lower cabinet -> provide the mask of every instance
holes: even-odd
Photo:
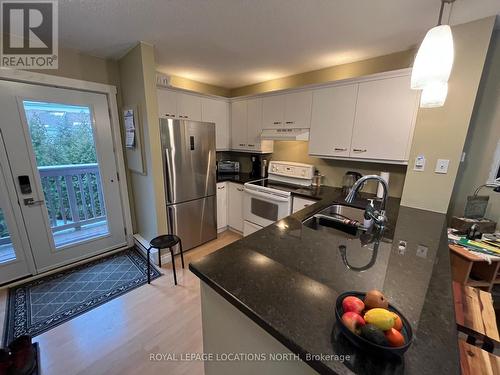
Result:
[[[228,208],[227,213],[228,225],[232,228],[240,232],[243,232],[243,204],[244,188],[242,184],[228,182]]]
[[[293,197],[292,213],[294,213],[303,209],[315,203],[316,203],[316,201],[298,197]]]
[[[228,209],[228,203],[227,182],[221,182],[217,184],[217,190],[216,194],[217,198],[217,230],[223,230],[227,227],[228,223],[227,217]]]

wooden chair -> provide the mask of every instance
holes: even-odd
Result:
[[[460,366],[462,375],[474,375],[478,374],[487,375],[500,375],[500,358],[475,346],[469,344],[464,341],[459,339]]]
[[[475,345],[477,340],[482,341],[482,349],[492,353],[495,347],[500,348],[500,341],[491,294],[478,289],[463,285],[453,281],[453,288],[455,311],[455,316],[458,330],[466,334],[468,344]]]

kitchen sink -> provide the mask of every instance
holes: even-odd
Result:
[[[360,230],[364,230],[363,224],[364,216],[364,209],[338,204],[335,204],[320,211],[319,212],[303,221],[303,225],[315,230],[327,231],[341,231],[353,235],[358,234]]]

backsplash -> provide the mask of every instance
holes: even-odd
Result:
[[[397,165],[378,163],[372,163],[347,160],[322,159],[308,156],[308,142],[298,141],[274,141],[274,153],[262,156],[266,159],[297,162],[311,164],[324,175],[323,184],[330,186],[341,187],[344,174],[348,171],[357,171],[363,175],[374,174],[379,174],[382,170],[390,173],[389,188],[389,196],[401,198],[407,167],[403,165]],[[251,171],[250,153],[234,152],[217,152],[217,160],[234,160],[240,162],[240,168],[242,172],[247,173]],[[376,193],[377,183],[369,181],[363,190],[365,192]]]

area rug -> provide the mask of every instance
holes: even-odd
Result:
[[[10,289],[9,293],[4,334],[4,346],[16,338],[25,334],[36,336],[77,316],[147,283],[147,260],[139,250],[132,248],[59,273],[53,274],[42,278]],[[151,267],[151,280],[162,275],[155,267]]]

